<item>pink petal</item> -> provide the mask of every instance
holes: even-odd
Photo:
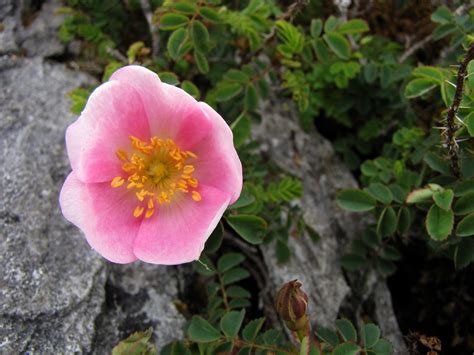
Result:
[[[117,158],[116,153],[117,149],[129,150],[131,146],[129,136],[132,135],[145,140],[150,138],[148,122],[140,96],[133,88],[115,81],[105,83],[97,88],[91,95],[84,110],[78,120],[69,126],[66,133],[66,144],[71,165],[78,179],[84,182],[100,182],[109,181],[123,173],[121,169],[122,162]]]
[[[195,165],[196,169],[194,176],[198,179],[199,183],[216,188],[230,195],[231,197],[230,203],[235,202],[240,195],[243,181],[242,172],[242,165],[233,144],[233,135],[231,129],[220,115],[206,103],[200,102],[199,104],[204,112],[206,112],[213,124],[212,133],[191,149],[199,157]]]
[[[157,74],[143,67],[134,65],[130,65],[117,70],[110,78],[111,81],[118,81],[134,88],[140,94],[147,114],[152,135],[162,138],[174,138],[179,130],[184,120],[191,111],[195,108],[197,101],[183,90],[161,82]]]
[[[134,204],[133,195],[127,194],[128,190],[119,188],[115,189],[111,187],[109,183],[102,183],[86,184],[77,179],[76,173],[72,172],[67,178],[60,193],[60,204],[64,217],[83,231],[89,244],[94,249],[105,258],[115,263],[129,263],[136,260],[133,250],[133,245],[141,224],[141,219],[133,217]]]
[[[200,185],[198,190],[202,196],[202,200],[198,202],[192,200],[190,196],[186,195],[168,207],[161,205],[156,216],[149,219],[144,219],[135,243],[134,252],[139,259],[149,263],[169,265],[179,264],[193,261],[198,259],[204,247],[205,242],[217,225],[229,203],[229,195],[211,187]]]
[[[195,145],[199,143],[211,133],[213,128],[213,123],[209,116],[201,108],[201,106],[196,103],[194,109],[192,110],[183,118],[182,123],[174,139],[180,149],[185,150],[192,150]]]

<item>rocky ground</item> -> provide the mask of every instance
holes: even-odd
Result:
[[[163,267],[136,263],[126,266],[109,264],[90,249],[80,231],[63,219],[58,206],[58,194],[69,167],[64,145],[64,130],[75,118],[69,111],[69,103],[66,94],[74,88],[94,83],[95,79],[56,61],[66,49],[55,36],[62,19],[52,13],[60,2],[53,0],[38,3],[31,1],[0,0],[0,64],[0,225],[2,237],[0,241],[0,353],[107,353],[121,339],[133,331],[154,327],[154,340],[160,347],[172,339],[181,337],[185,319],[175,306],[176,302],[192,303],[185,290],[191,274],[189,267]],[[272,320],[271,297],[282,282],[297,278],[302,281],[310,297],[312,317],[318,324],[329,325],[339,316],[343,315],[358,320],[368,316],[380,325],[385,335],[393,341],[398,353],[403,353],[404,345],[392,308],[390,294],[383,280],[372,274],[367,298],[361,299],[350,278],[341,271],[338,261],[346,245],[363,227],[365,219],[339,211],[334,202],[335,191],[356,185],[354,178],[336,156],[329,142],[316,132],[303,132],[297,123],[296,115],[285,105],[273,102],[262,106],[263,122],[255,130],[255,136],[262,141],[265,152],[283,168],[302,178],[305,192],[301,203],[306,219],[322,236],[318,244],[306,240],[290,241],[294,256],[289,263],[282,266],[277,264],[272,251],[251,249],[266,277],[268,302],[264,311]],[[34,15],[27,25],[22,20],[26,12]],[[368,315],[366,304],[372,305]]]

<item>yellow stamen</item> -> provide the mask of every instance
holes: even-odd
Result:
[[[171,203],[175,200],[175,196],[191,192],[190,197],[195,201],[199,201],[203,198],[197,191],[189,189],[198,187],[198,181],[193,175],[196,169],[192,162],[198,156],[190,151],[182,151],[173,140],[153,137],[147,142],[130,135],[132,149],[128,152],[122,149],[116,150],[116,155],[122,162],[122,170],[126,173],[126,177],[118,176],[111,181],[111,187],[119,187],[125,184],[126,188],[132,191],[139,203],[146,200],[146,204],[137,205],[132,214],[137,218],[143,215],[147,218],[153,216],[158,205]]]
[[[115,177],[113,180],[112,179],[111,185],[114,189],[115,188],[119,187],[124,184],[125,180],[120,176]]]
[[[193,200],[198,202],[201,201],[202,198],[199,192],[195,191],[193,191],[192,194],[192,198]]]
[[[138,218],[139,217],[141,216],[144,211],[144,208],[140,206],[137,206],[134,211],[133,213],[134,217]]]

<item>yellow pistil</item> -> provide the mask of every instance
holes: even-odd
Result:
[[[116,153],[117,158],[123,162],[122,169],[125,173],[124,177],[118,176],[111,181],[111,187],[116,188],[123,186],[132,191],[137,200],[137,204],[132,214],[137,218],[143,215],[146,219],[152,217],[159,205],[172,203],[176,195],[191,193],[192,200],[199,202],[202,198],[199,192],[195,190],[198,186],[198,181],[193,175],[195,168],[191,161],[198,158],[192,151],[183,151],[170,139],[161,139],[153,136],[148,143],[134,136],[130,136],[131,148],[128,152],[119,148]]]

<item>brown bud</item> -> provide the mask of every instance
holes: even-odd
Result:
[[[287,326],[291,330],[296,331],[304,329],[306,327],[308,319],[306,314],[308,306],[308,297],[301,289],[301,283],[296,280],[294,280],[284,284],[277,294],[276,303],[276,308],[278,313],[282,320],[284,320]]]

